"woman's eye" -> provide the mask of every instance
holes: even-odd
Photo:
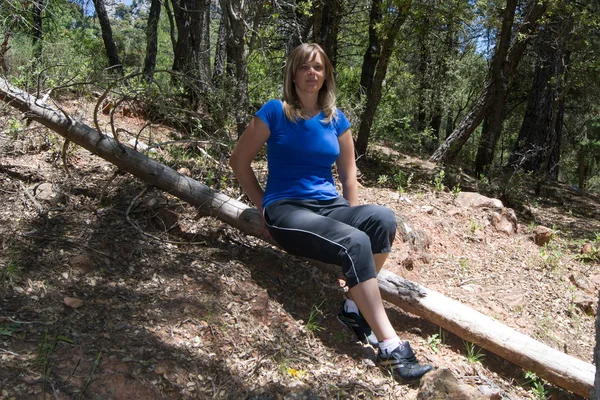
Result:
[[[301,67],[300,65],[300,70],[303,71],[307,71],[311,68],[307,65],[302,65]]]

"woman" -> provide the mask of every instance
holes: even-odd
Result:
[[[416,381],[433,368],[419,365],[408,342],[401,342],[390,323],[383,305],[376,277],[390,251],[396,228],[394,215],[389,209],[375,205],[358,205],[357,172],[354,155],[354,146],[349,121],[335,105],[335,83],[332,65],[321,47],[315,44],[302,44],[288,56],[285,69],[283,100],[270,100],[256,114],[234,149],[230,160],[230,164],[241,186],[261,213],[268,231],[281,247],[290,253],[342,266],[351,299],[346,300],[338,316],[341,322],[352,329],[360,340],[379,347],[378,360],[379,365],[392,369],[395,376],[405,381]],[[266,191],[262,189],[251,166],[251,162],[266,142],[269,169]],[[343,191],[343,197],[339,196],[334,183],[331,170],[332,164],[336,164]]]

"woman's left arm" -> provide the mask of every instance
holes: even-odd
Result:
[[[354,144],[350,129],[348,129],[339,136],[338,135],[338,140],[340,148],[340,154],[336,162],[338,172],[343,191],[343,197],[348,200],[351,206],[354,206],[358,205],[358,193],[357,170],[355,159]]]

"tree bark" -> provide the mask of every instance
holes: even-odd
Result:
[[[338,36],[341,13],[339,0],[321,0],[315,3],[313,36],[316,42],[321,45],[335,68],[337,61]]]
[[[156,69],[156,61],[158,49],[158,27],[160,16],[161,4],[161,0],[151,0],[151,4],[148,19],[146,30],[146,54],[143,72],[147,81],[152,81],[155,69]]]
[[[164,0],[164,7],[169,21],[170,33],[170,37],[172,45],[173,52],[175,53],[177,45],[177,41],[175,23],[174,19],[173,14],[169,5],[169,3],[174,0]]]
[[[109,62],[109,66],[123,75],[123,67],[120,61],[115,43],[113,39],[112,29],[109,18],[104,5],[104,0],[93,0],[94,5],[101,29],[103,41],[105,46],[106,52]]]
[[[596,317],[595,328],[595,338],[596,342],[594,350],[593,361],[594,365],[598,366],[600,361],[600,313],[597,313]],[[589,394],[591,400],[600,400],[600,368],[596,368],[595,376],[594,385]],[[600,308],[600,294],[598,303]]]
[[[247,28],[247,21],[253,20],[252,13],[260,13],[264,3],[249,1],[245,3],[239,0],[221,0],[224,16],[228,19],[228,23],[231,33],[229,44],[232,50],[228,57],[231,55],[235,66],[235,94],[237,106],[235,112],[236,125],[238,136],[243,133],[248,123],[249,96],[248,93],[248,62],[249,50],[245,39]]]
[[[219,87],[220,85],[221,78],[225,71],[225,67],[227,59],[227,53],[226,49],[227,43],[227,36],[229,30],[227,24],[228,19],[223,13],[220,19],[217,39],[215,49],[215,53],[213,71],[213,85]]]
[[[174,56],[173,70],[180,72],[189,77],[197,86],[198,93],[192,88],[190,88],[193,102],[197,107],[199,99],[196,96],[206,91],[210,88],[211,79],[210,72],[210,47],[209,34],[210,0],[172,0],[174,17],[177,28],[177,41]]]
[[[379,286],[384,299],[410,312],[436,324],[512,362],[550,382],[581,396],[588,396],[594,381],[594,366],[567,355],[520,333],[460,303],[398,276],[386,270],[382,270],[378,277]],[[0,77],[0,100],[25,113],[28,118],[41,124],[115,165],[124,171],[199,208],[204,212],[250,235],[261,237],[261,217],[257,210],[227,196],[214,191],[191,178],[151,159],[129,147],[123,146],[110,137],[100,134],[90,127],[51,107],[30,95],[9,85],[6,80]]]
[[[493,94],[494,87],[493,82],[488,79],[479,97],[470,110],[452,133],[443,144],[439,146],[429,160],[438,163],[449,163],[454,160],[470,136],[477,128],[487,114],[494,97]],[[511,78],[523,55],[524,50],[531,39],[533,33],[537,28],[540,17],[545,13],[547,6],[547,1],[540,1],[534,0],[530,5],[528,12],[516,35],[514,40],[508,51],[504,68],[504,74],[507,80]]]
[[[14,33],[14,30],[18,23],[20,19],[19,15],[13,15],[11,23],[8,26],[4,33],[4,38],[0,46],[0,65],[4,73],[8,73],[9,69],[6,60],[6,55],[9,49],[10,49],[9,42]]]
[[[475,163],[475,170],[476,176],[486,173],[494,158],[495,152],[495,148],[502,131],[506,101],[508,93],[508,86],[509,80],[505,73],[506,60],[511,40],[512,30],[517,4],[517,0],[507,0],[503,18],[501,30],[497,41],[497,45],[490,70],[491,92],[490,106],[486,116],[484,126],[477,153]]]
[[[536,67],[534,79],[529,93],[527,106],[519,135],[509,161],[514,167],[542,174],[555,179],[558,177],[558,163],[560,155],[560,147],[564,110],[564,103],[563,88],[567,73],[566,66],[568,62],[569,55],[563,51],[560,38],[556,35],[557,29],[547,29],[540,41],[540,49],[538,63]]]
[[[314,22],[316,18],[314,13],[306,14],[299,11],[300,4],[306,0],[293,0],[280,3],[279,4],[281,15],[281,21],[279,29],[281,30],[282,36],[287,38],[285,46],[285,58],[298,46],[306,41],[312,28],[315,26]]]
[[[41,61],[43,46],[43,13],[45,9],[46,5],[46,0],[35,0],[33,3],[33,15],[32,36],[33,56],[35,61],[39,63],[40,59]]]
[[[397,14],[393,16],[390,24],[383,34],[386,38],[378,38],[377,40],[381,45],[381,50],[377,61],[375,75],[366,93],[366,107],[362,114],[356,144],[356,151],[359,156],[366,154],[371,129],[377,108],[382,96],[382,87],[387,71],[387,67],[394,48],[394,43],[399,30],[406,19],[411,6],[411,0],[407,0],[400,6],[396,10]]]
[[[358,95],[359,98],[366,94],[371,89],[377,65],[381,52],[380,38],[377,32],[377,26],[380,24],[382,16],[381,12],[382,4],[382,0],[372,0],[369,21],[369,42],[363,58],[363,62],[361,72],[361,77]]]

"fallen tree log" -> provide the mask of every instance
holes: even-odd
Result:
[[[594,383],[595,366],[556,350],[466,306],[443,295],[400,277],[386,270],[382,270],[378,278],[383,298],[392,303],[496,354],[556,385],[584,397],[589,397]],[[36,121],[75,143],[144,181],[177,197],[247,234],[261,237],[261,221],[259,213],[254,209],[223,194],[217,193],[201,183],[149,158],[129,147],[124,146],[113,139],[98,132],[82,122],[73,119],[65,113],[20,90],[9,85],[7,81],[0,77],[0,99],[25,114],[27,118]]]

